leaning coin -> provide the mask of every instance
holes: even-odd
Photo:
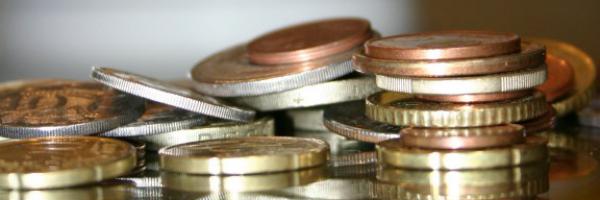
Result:
[[[41,189],[67,187],[93,183],[127,174],[135,166],[136,158],[136,150],[128,143],[112,139],[95,137],[75,136],[64,136],[60,137],[43,137],[0,143],[0,187],[12,189]]]
[[[316,106],[343,102],[364,99],[369,95],[381,90],[375,85],[374,77],[359,77],[357,78],[350,78],[342,79],[320,83],[282,92],[256,96],[241,97],[228,99],[237,104],[245,106],[261,111],[269,111],[296,108],[300,108]]]
[[[113,129],[122,125],[133,121],[139,117],[143,109],[143,100],[126,94],[121,93],[96,83],[64,80],[24,80],[4,83],[0,84],[0,136],[11,138],[23,138],[60,135],[88,135]]]
[[[239,137],[256,136],[270,136],[274,135],[274,119],[270,117],[262,117],[246,123],[232,122],[215,119],[208,119],[207,123],[201,126],[176,131],[157,134],[153,135],[132,137],[129,139],[145,142],[148,150],[157,151],[161,148],[185,143],[208,140]]]
[[[175,131],[183,129],[186,129],[204,124],[207,120],[204,116],[159,103],[151,102],[147,102],[145,111],[137,121],[100,134],[97,136],[110,137],[130,137],[151,135]]]
[[[214,117],[237,121],[249,121],[254,118],[255,112],[253,111],[229,105],[223,102],[208,96],[203,95],[186,88],[166,82],[130,73],[109,68],[97,67],[93,67],[91,77],[97,81],[114,88],[122,91],[158,102],[166,104],[186,110]]]
[[[371,143],[377,143],[386,140],[400,137],[400,133],[401,127],[381,123],[370,119],[365,116],[365,103],[361,100],[352,102],[337,104],[330,106],[324,110],[323,123],[329,130],[337,134],[360,141]]]
[[[212,140],[188,143],[163,148],[159,152],[161,169],[167,171],[183,173],[220,175],[221,174],[251,174],[292,170],[314,167],[325,164],[328,158],[329,150],[327,143],[321,140],[308,138],[282,137],[263,137],[258,136],[252,137],[235,138]]]

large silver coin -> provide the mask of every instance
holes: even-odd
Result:
[[[80,135],[88,135],[110,130],[133,121],[139,117],[143,109],[143,100],[136,97],[121,93],[96,83],[88,82],[61,80],[28,80],[9,82],[0,84],[0,136],[10,138],[23,138],[49,136]]]
[[[365,142],[376,143],[386,140],[400,137],[400,133],[401,127],[386,124],[374,121],[365,116],[365,105],[364,101],[353,101],[355,102],[350,102],[333,105],[330,106],[325,109],[323,118],[325,127],[326,127],[331,131],[340,135],[353,139]]]
[[[210,119],[206,124],[197,127],[170,132],[146,136],[132,137],[129,139],[142,141],[146,143],[147,149],[155,151],[161,148],[174,145],[204,140],[228,138],[252,136],[270,136],[274,135],[274,120],[269,117],[264,117],[247,123],[227,122],[222,120]]]
[[[313,131],[324,131],[328,132],[329,131],[323,124],[323,111],[324,107],[310,107],[312,108],[307,108],[287,110],[284,114],[291,119],[294,129],[298,130]]]
[[[97,81],[114,88],[131,94],[186,110],[214,117],[236,121],[249,121],[253,119],[255,114],[254,111],[232,106],[214,98],[197,93],[187,88],[176,85],[166,82],[126,72],[108,68],[98,67],[93,67],[91,77]]]
[[[250,96],[246,97],[230,98],[229,100],[240,105],[246,106],[261,111],[268,111],[297,108],[301,108],[338,103],[362,99],[381,90],[375,85],[374,78],[370,77],[360,77],[358,78],[350,78],[320,83],[299,88],[283,92],[269,94],[257,96]]]
[[[201,125],[206,122],[206,117],[201,115],[183,110],[163,104],[152,102],[147,102],[145,111],[137,121],[100,134],[98,136],[109,137],[131,137],[149,135],[170,132],[178,130],[186,129]]]

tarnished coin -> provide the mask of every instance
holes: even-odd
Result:
[[[298,130],[313,131],[329,131],[323,124],[323,111],[326,106],[320,106],[318,107],[314,107],[298,109],[293,109],[285,111],[285,115],[291,119],[294,129]]]
[[[253,111],[233,106],[227,104],[214,98],[200,94],[186,88],[166,82],[130,73],[109,68],[97,67],[93,67],[91,77],[101,83],[122,91],[154,101],[166,104],[186,110],[218,118],[239,121],[249,121],[254,118],[255,112]]]
[[[365,116],[365,103],[362,101],[355,101],[353,102],[343,103],[330,106],[324,110],[323,123],[329,130],[337,134],[360,141],[372,143],[377,143],[386,140],[400,137],[400,133],[401,127],[386,124],[371,120]]]
[[[415,128],[411,127],[403,129],[401,132],[404,145],[411,147],[430,149],[475,149],[499,147],[514,145],[519,144],[525,141],[524,134],[524,130],[523,126],[512,124],[505,125],[489,126],[483,127],[461,128]]]
[[[143,100],[132,96],[121,93],[96,83],[64,80],[30,80],[9,82],[0,84],[0,135],[9,138],[25,138],[58,135],[88,135],[109,130],[133,121],[138,118],[143,109]]]
[[[270,136],[274,135],[274,119],[270,117],[263,117],[246,123],[232,122],[214,119],[208,119],[206,124],[188,129],[145,136],[132,137],[129,139],[145,142],[148,150],[157,151],[161,148],[185,143],[216,139],[231,138],[253,136]]]
[[[112,139],[95,137],[75,136],[64,136],[62,137],[48,137],[34,138],[0,143],[0,187],[12,189],[41,189],[67,187],[98,182],[126,174],[135,167],[136,157],[136,150],[128,143]]]
[[[199,174],[211,174],[215,175],[224,174],[250,174],[283,171],[300,169],[324,165],[327,161],[329,150],[327,143],[321,140],[308,138],[282,137],[258,137],[252,137],[234,138],[213,140],[196,142],[172,146],[164,148],[159,151],[161,169],[173,172]]]
[[[397,167],[412,169],[445,170],[455,170],[480,169],[515,166],[539,162],[545,162],[548,158],[548,153],[546,145],[547,140],[540,137],[531,136],[526,138],[525,143],[504,147],[491,148],[471,150],[435,150],[415,148],[406,146],[402,139],[398,139],[388,140],[377,144],[376,149],[378,153],[378,162],[392,166]]]
[[[575,84],[574,75],[574,71],[571,65],[564,59],[558,57],[551,54],[547,54],[546,58],[547,72],[547,80],[541,85],[537,87],[538,90],[544,93],[548,102],[553,102],[566,95],[573,90]]]
[[[233,98],[229,99],[234,103],[252,108],[261,111],[269,111],[286,109],[310,107],[315,106],[337,103],[363,99],[369,95],[381,90],[375,85],[374,77],[358,77],[356,78],[348,78],[325,82],[307,86],[287,91],[263,95],[255,96]]]
[[[548,107],[543,94],[538,92],[526,97],[518,99],[499,102],[470,104],[443,102],[430,102],[422,101],[401,93],[385,92],[381,92],[370,96],[366,100],[366,116],[371,119],[384,123],[401,126],[430,127],[450,128],[451,127],[470,127],[496,125],[517,122],[535,118],[540,116],[546,113]]]
[[[310,22],[296,25],[277,30],[259,37],[250,42],[247,47],[249,60],[254,63],[268,65],[299,62],[307,61],[327,56],[346,51],[361,44],[372,36],[370,24],[367,20],[355,18],[340,18],[338,19],[330,19]]]
[[[200,115],[163,104],[152,102],[147,102],[145,111],[137,121],[100,134],[98,136],[109,137],[130,137],[151,135],[175,131],[190,128],[204,124],[207,120],[205,116]]]

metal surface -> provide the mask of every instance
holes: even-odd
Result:
[[[524,134],[524,130],[523,126],[511,124],[504,125],[468,128],[411,128],[413,127],[406,128],[401,130],[402,139],[404,146],[428,149],[455,149],[459,150],[468,149],[476,149],[500,147],[519,144],[525,141]]]
[[[298,109],[294,109],[285,111],[286,116],[290,118],[292,122],[294,129],[298,130],[315,131],[328,131],[328,129],[324,126],[323,121],[323,109],[327,107],[324,106],[318,106],[320,107],[315,107]]]
[[[106,85],[125,92],[158,102],[166,104],[186,110],[214,117],[236,121],[250,121],[254,118],[255,112],[253,111],[233,106],[209,96],[202,95],[184,87],[158,80],[109,68],[97,67],[93,67],[91,77],[97,81]]]
[[[575,84],[573,67],[564,59],[558,57],[551,54],[547,54],[546,60],[547,70],[547,78],[545,82],[537,87],[536,88],[540,91],[544,93],[548,102],[553,102],[570,93],[573,89]]]

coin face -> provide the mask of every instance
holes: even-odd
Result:
[[[443,59],[448,59],[471,58],[492,56],[516,52],[520,50],[520,38],[517,34],[495,32],[473,31],[445,31],[441,32],[437,32],[413,34],[394,36],[371,40],[365,44],[365,51],[367,55],[375,58],[388,59],[402,59],[417,60],[426,59],[430,60]]]

